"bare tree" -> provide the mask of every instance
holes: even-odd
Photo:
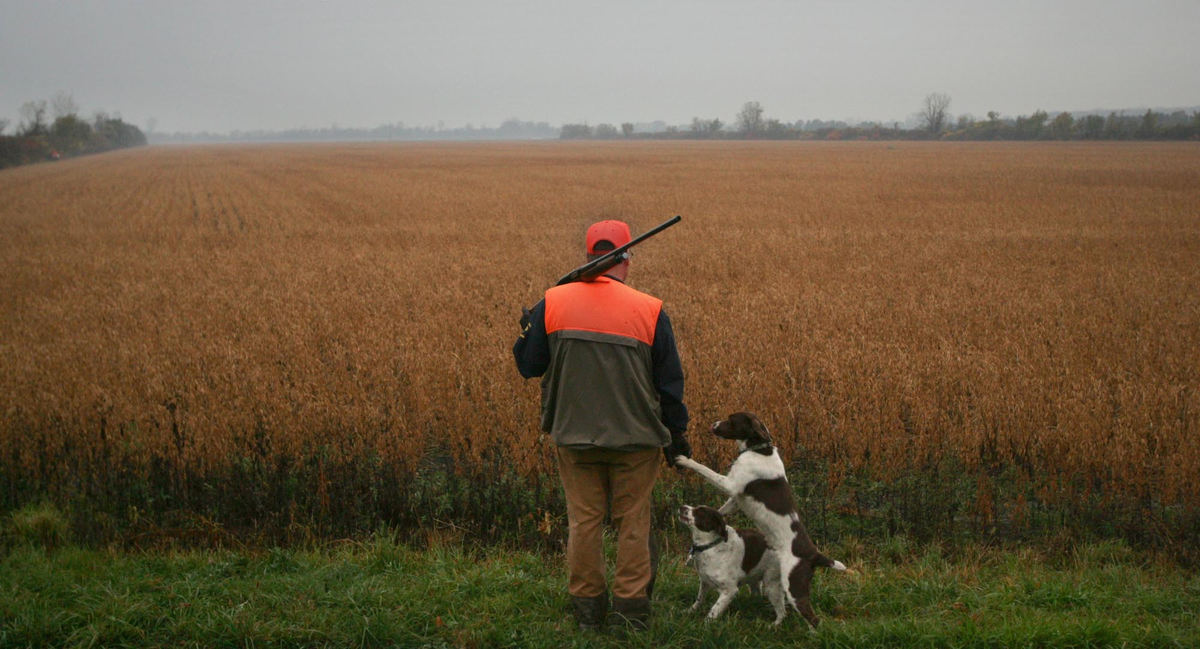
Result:
[[[931,93],[925,97],[923,110],[919,115],[926,130],[932,135],[938,135],[944,128],[948,119],[948,111],[951,101],[950,96],[944,93]]]
[[[1068,112],[1062,112],[1051,121],[1051,129],[1054,139],[1067,140],[1072,138],[1075,126],[1075,118]]]
[[[603,123],[598,125],[594,128],[593,135],[594,137],[602,139],[612,139],[618,137],[619,133],[618,129],[612,124]]]
[[[79,109],[71,94],[59,90],[51,100],[51,109],[55,119],[70,116],[77,116]]]
[[[47,133],[46,113],[47,109],[47,105],[45,100],[38,100],[24,103],[21,107],[20,111],[23,121],[20,131],[24,135],[30,136],[43,135]]]
[[[757,100],[744,103],[742,110],[738,114],[737,118],[738,130],[745,134],[750,134],[757,133],[763,129],[763,109]]]
[[[9,123],[9,120],[5,118],[0,118],[0,135],[2,135],[4,131],[7,127]]]
[[[697,136],[702,137],[712,137],[720,131],[723,125],[719,118],[705,119],[694,117],[690,128],[691,132]]]

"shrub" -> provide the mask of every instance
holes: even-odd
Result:
[[[16,544],[43,548],[50,551],[66,544],[70,538],[70,526],[67,516],[52,504],[44,502],[24,506],[9,515],[7,536]]]

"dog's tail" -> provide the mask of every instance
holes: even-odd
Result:
[[[846,565],[839,561],[831,559],[818,552],[812,561],[814,566],[831,568],[836,571],[843,572],[849,575],[857,574],[854,570],[847,567]]]

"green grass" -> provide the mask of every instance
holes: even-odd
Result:
[[[776,630],[768,602],[743,590],[724,617],[710,624],[688,609],[695,595],[696,576],[682,564],[678,540],[663,562],[651,631],[625,640],[577,632],[568,611],[561,558],[533,553],[448,544],[420,550],[395,543],[383,535],[370,542],[317,551],[204,552],[200,551],[114,552],[65,548],[50,551],[25,545],[0,556],[0,647],[562,647],[996,647],[1200,647],[1200,577],[1165,563],[1151,562],[1118,543],[1085,546],[1067,555],[1047,559],[1032,551],[975,549],[948,557],[936,547],[915,548],[900,541],[880,550],[854,541],[828,550],[861,570],[856,578],[821,571],[814,584],[815,602],[825,623],[813,634],[795,614]]]

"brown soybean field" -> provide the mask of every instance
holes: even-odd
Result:
[[[510,355],[520,313],[562,274],[581,263],[585,226],[604,217],[625,219],[637,234],[678,213],[683,222],[635,249],[629,283],[662,299],[673,321],[686,375],[695,457],[713,466],[725,466],[733,453],[706,433],[709,423],[737,409],[759,413],[788,460],[797,497],[819,537],[901,533],[930,537],[1114,536],[1152,547],[1200,547],[1200,148],[1194,143],[546,143],[273,145],[148,148],[0,171],[0,513],[45,500],[67,509],[75,536],[92,542],[272,542],[331,538],[386,526],[534,543],[561,538],[564,519],[550,449],[538,430],[538,383],[519,378]],[[666,471],[658,515],[682,497],[714,499],[701,485]]]

